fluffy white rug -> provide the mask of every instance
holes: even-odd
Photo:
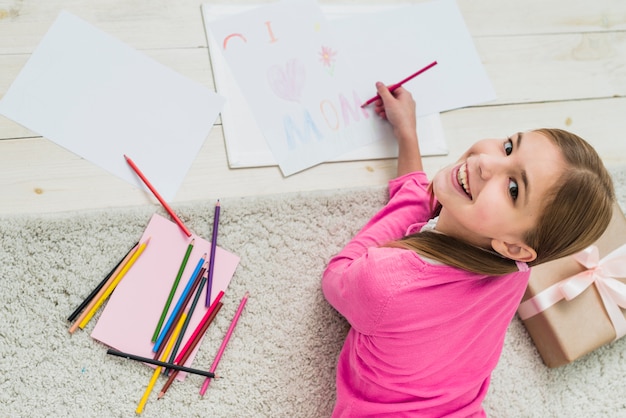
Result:
[[[174,383],[163,400],[155,398],[163,382],[158,382],[143,412],[144,417],[322,417],[330,415],[334,401],[334,366],[348,325],[323,299],[320,289],[320,276],[327,262],[386,201],[386,189],[380,188],[221,200],[220,246],[241,256],[241,263],[223,300],[225,305],[199,350],[193,367],[208,368],[242,296],[247,289],[251,296],[217,371],[224,377],[212,383],[203,400],[197,393],[203,379],[197,375]],[[70,336],[66,318],[139,237],[153,212],[163,210],[156,206],[38,216],[19,216],[0,218],[0,415],[4,417],[132,417],[153,370],[138,363],[106,355],[106,347],[88,337],[96,321],[92,320],[85,330]],[[502,357],[494,375],[485,408],[492,417],[626,417],[626,338],[602,348],[571,365],[552,370],[544,366],[521,322],[516,317],[509,329]],[[185,223],[202,236],[210,237],[214,201],[188,203],[174,207]],[[626,207],[626,168],[613,170],[622,207]]]

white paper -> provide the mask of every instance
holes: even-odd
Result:
[[[349,150],[372,142],[390,128],[379,122],[371,109],[363,109],[359,106],[366,100],[365,96],[359,97],[352,85],[335,76],[335,65],[349,65],[349,58],[345,55],[324,60],[322,56],[326,50],[332,54],[342,49],[319,8],[314,2],[278,2],[210,23],[209,27],[227,61],[232,72],[246,98],[275,158],[284,174],[289,175],[327,160]]]
[[[212,68],[217,91],[227,99],[221,114],[222,124],[229,166],[233,168],[239,168],[278,165],[252,112],[236,81],[210,32],[207,32]],[[422,156],[443,155],[448,153],[440,117],[437,112],[429,115],[418,117],[417,127]],[[330,159],[327,161],[351,161],[397,157],[397,143],[391,134],[383,137],[376,138],[374,142],[355,148]],[[371,13],[390,9],[383,6],[360,6],[356,8],[348,6],[323,6],[322,10],[332,19],[363,13]],[[202,10],[206,22],[225,16],[251,9],[250,6],[205,5]]]
[[[137,176],[126,163],[123,154],[129,155],[165,200],[173,199],[222,108],[224,99],[204,86],[186,78],[71,14],[62,12],[42,40],[0,103],[0,113],[129,182],[140,187],[144,187]]]
[[[331,79],[339,84],[330,84],[328,78],[308,79],[314,89],[330,97],[334,87],[336,99],[316,101],[319,97],[302,104],[312,114],[324,106],[334,112],[327,112],[326,117],[336,115],[330,121],[343,132],[340,140],[315,144],[335,154],[325,160],[351,159],[339,148],[349,142],[349,151],[362,147],[365,156],[376,158],[376,152],[382,151],[379,157],[393,156],[394,143],[388,125],[374,116],[368,119],[361,117],[359,124],[365,129],[357,130],[343,125],[353,124],[359,114],[352,106],[354,96],[364,101],[375,94],[374,82],[380,80],[391,85],[434,60],[438,62],[436,66],[404,85],[416,97],[418,117],[494,99],[495,94],[481,64],[455,1],[446,0],[368,13],[356,13],[348,18],[334,20],[319,25],[325,36],[333,58]],[[253,9],[225,19],[219,17],[225,9],[203,5],[212,56],[214,73],[218,90],[227,97],[223,119],[230,165],[241,166],[259,161],[261,165],[268,163],[263,147],[249,148],[252,129],[246,129],[245,139],[240,138],[242,109],[247,101],[252,114],[278,162],[276,146],[281,143],[280,123],[267,117],[270,109],[280,115],[287,111],[283,103],[265,103],[265,107],[254,99],[262,96],[258,89],[263,85],[262,75],[278,61],[278,55],[262,54],[226,58],[243,97],[237,94],[220,57],[219,41],[240,28],[242,37],[247,34],[246,29],[254,25],[253,16],[258,19],[255,27],[261,30],[256,36],[268,38],[269,28],[276,39],[279,23],[296,13],[287,13],[285,7],[313,8],[310,2],[280,3]],[[310,47],[309,57],[317,54],[319,62],[320,42],[311,42],[308,35],[302,35],[300,32],[287,39],[299,39],[302,53],[306,44]],[[441,131],[438,145],[431,151],[425,146],[423,155],[447,153]],[[377,142],[388,143],[370,152],[362,144]],[[236,123],[228,123],[230,113],[237,114]],[[308,163],[301,159],[295,163],[306,169]],[[313,11],[299,13],[314,16]],[[425,121],[419,126],[434,125]],[[299,155],[292,154],[290,158],[300,159]],[[239,20],[246,23],[239,26],[235,24]],[[299,27],[308,27],[305,22],[301,22]],[[244,116],[247,128],[250,121]],[[235,69],[246,67],[246,72]],[[324,127],[323,120],[318,126]]]

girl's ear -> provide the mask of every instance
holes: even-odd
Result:
[[[493,249],[500,254],[505,257],[511,259],[515,261],[519,261],[529,263],[536,259],[537,255],[535,250],[529,246],[525,244],[521,243],[512,244],[504,241],[493,239],[491,243]]]

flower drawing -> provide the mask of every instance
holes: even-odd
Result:
[[[336,58],[337,52],[332,50],[332,48],[326,46],[322,46],[321,50],[319,53],[320,58],[319,59],[323,66],[328,67],[331,74],[334,69],[334,65]]]

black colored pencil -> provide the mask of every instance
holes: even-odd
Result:
[[[151,358],[143,357],[119,351],[112,349],[108,349],[107,354],[150,364],[194,374],[205,376],[209,378],[215,378],[215,374],[211,372],[187,367],[172,363],[156,360]]]
[[[131,247],[127,253],[117,264],[106,276],[97,286],[87,297],[70,315],[67,319],[69,322],[73,322],[76,318],[102,288],[116,269],[117,269],[127,255],[138,245],[138,242]]]
[[[169,360],[172,364],[177,356],[178,349],[179,349],[193,314],[197,305],[203,289],[207,281],[207,277],[203,275],[199,284],[193,300],[191,305],[188,311],[188,314],[182,326],[181,330],[172,350],[172,352]],[[164,372],[169,375],[170,371],[169,369]]]

